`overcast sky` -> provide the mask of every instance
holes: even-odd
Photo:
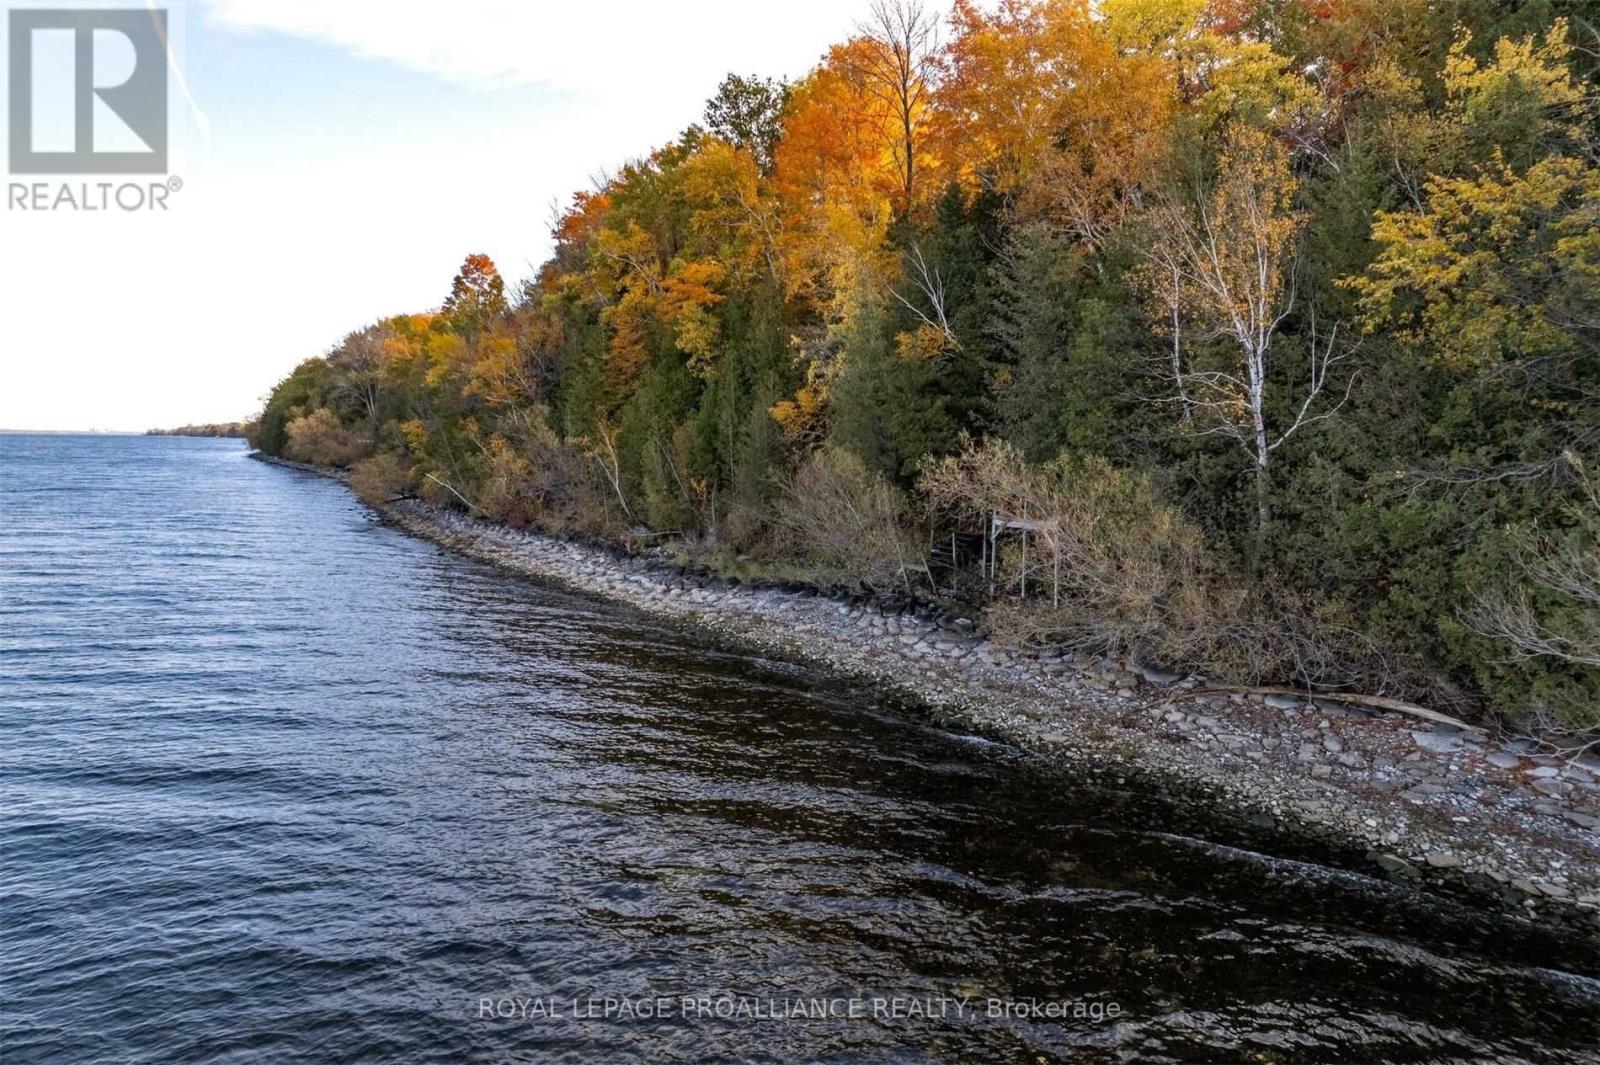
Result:
[[[346,332],[385,315],[437,306],[463,256],[484,250],[511,280],[524,276],[548,253],[551,210],[595,175],[672,138],[694,120],[725,72],[800,76],[864,14],[865,0],[764,4],[743,0],[553,3],[477,0],[432,4],[392,0],[192,0],[172,8],[183,83],[173,80],[173,172],[184,182],[164,214],[0,212],[0,379],[0,428],[134,430],[242,418],[255,412],[269,387],[301,359],[322,353]]]

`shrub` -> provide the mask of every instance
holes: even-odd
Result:
[[[787,487],[788,502],[776,520],[789,545],[799,556],[838,575],[859,580],[870,588],[887,588],[898,585],[909,588],[911,572],[924,569],[919,539],[912,531],[903,494],[882,477],[866,469],[861,461],[846,451],[829,449],[815,452],[804,461]]]
[[[1062,457],[1047,464],[1029,464],[1012,445],[994,440],[924,466],[921,485],[932,506],[965,524],[986,525],[992,514],[1016,524],[998,543],[997,584],[1020,594],[994,610],[995,627],[1015,639],[1043,638],[1102,651],[1173,655],[1175,638],[1197,629],[1206,611],[1207,580],[1212,566],[1199,531],[1172,508],[1161,503],[1148,477],[1123,471],[1098,458]],[[1019,597],[1025,586],[1031,597]]]
[[[1590,493],[1589,506],[1575,511],[1576,528],[1563,531],[1515,530],[1509,569],[1497,583],[1480,589],[1462,618],[1468,627],[1496,649],[1479,668],[1478,677],[1506,717],[1524,719],[1545,736],[1575,749],[1600,744],[1600,590],[1600,494],[1584,479]]]
[[[284,453],[291,459],[320,466],[347,467],[360,458],[365,450],[356,436],[342,424],[334,413],[325,407],[320,407],[307,414],[294,419],[287,424],[286,431],[288,441]]]
[[[1255,580],[1226,569],[1208,549],[1200,530],[1175,508],[1161,501],[1149,476],[1118,469],[1102,459],[1066,455],[1046,464],[1030,464],[1009,444],[993,440],[924,466],[921,485],[932,506],[956,523],[981,527],[995,514],[1017,522],[997,543],[996,586],[1008,594],[989,608],[990,629],[1011,642],[1045,642],[1201,669],[1215,676],[1248,683],[1290,681],[1329,686],[1390,679],[1393,674],[1380,651],[1329,604],[1297,598],[1265,579]]]
[[[362,500],[370,505],[379,506],[409,493],[414,487],[414,476],[411,469],[402,459],[390,452],[381,452],[356,464],[351,473],[350,486]]]
[[[481,478],[475,486],[474,497],[478,509],[484,516],[518,526],[533,524],[539,519],[537,502],[528,491],[532,468],[526,458],[516,452],[504,438],[493,437],[487,446],[481,464]]]

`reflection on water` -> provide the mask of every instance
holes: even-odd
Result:
[[[1094,790],[1053,776],[1014,750],[937,730],[859,690],[795,667],[728,655],[618,608],[537,588],[376,526],[340,486],[248,461],[236,441],[0,436],[0,714],[0,892],[4,1062],[423,1061],[1271,1061],[1576,1060],[1591,1052],[1600,997],[1593,954],[1358,876],[1209,843],[1153,798]],[[863,1002],[861,1017],[759,1019],[682,1016],[678,995],[773,1003],[811,997]],[[579,1016],[586,997],[674,998],[659,1018]],[[874,997],[970,999],[964,1014],[874,1017]],[[986,999],[1072,1003],[1080,1017],[985,1016]]]

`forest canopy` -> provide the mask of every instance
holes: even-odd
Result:
[[[997,636],[1194,667],[1226,679],[1385,691],[1565,734],[1600,727],[1600,39],[1591,5],[1570,0],[1013,0],[939,8],[880,0],[797,82],[728,74],[695,125],[572,198],[554,224],[552,257],[512,292],[487,256],[468,255],[437,307],[368,324],[299,366],[273,390],[256,431],[264,453],[353,469],[369,499],[408,494],[551,532],[660,544],[708,566],[982,604]],[[1027,534],[981,544],[996,518]]]

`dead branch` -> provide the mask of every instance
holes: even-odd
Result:
[[[455,488],[447,482],[430,472],[423,475],[428,479],[441,486],[447,490],[459,500],[468,507],[469,511],[475,513],[479,510],[478,506],[470,501]]]
[[[1321,692],[1282,686],[1210,686],[1175,692],[1162,705],[1180,700],[1215,694],[1278,695],[1317,699],[1397,712],[1478,734],[1487,735],[1486,730],[1433,710],[1400,700],[1387,697],[1347,692]]]
[[[947,318],[945,292],[942,277],[937,267],[928,265],[919,245],[913,244],[907,259],[912,268],[909,272],[909,279],[926,300],[931,308],[931,315],[926,313],[895,290],[891,290],[892,295],[925,325],[941,334],[950,350],[959,350],[960,343]]]

